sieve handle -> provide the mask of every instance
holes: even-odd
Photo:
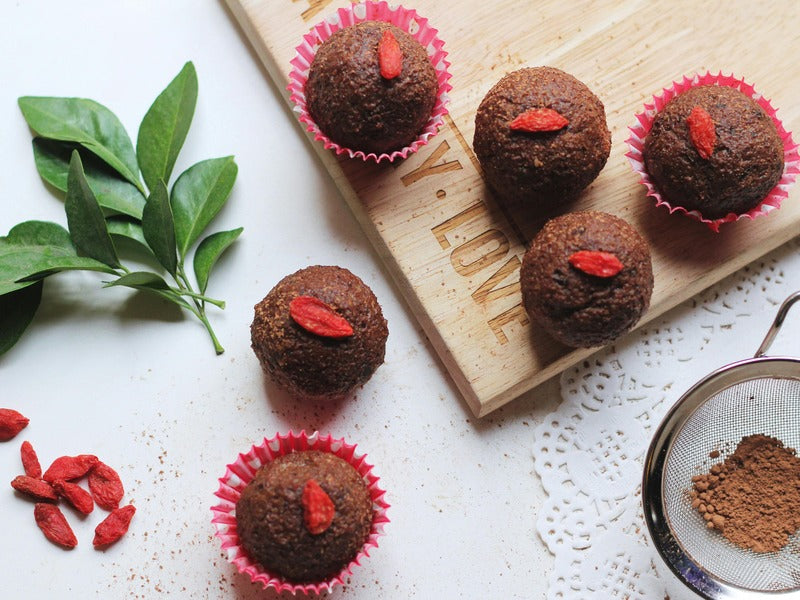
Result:
[[[755,355],[755,358],[763,357],[768,350],[775,338],[786,317],[788,312],[792,305],[800,299],[800,291],[794,293],[784,300],[780,307],[776,316],[770,328]]]

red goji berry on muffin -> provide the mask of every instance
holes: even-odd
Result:
[[[366,382],[383,362],[388,330],[381,308],[373,292],[363,281],[348,270],[337,266],[311,266],[284,277],[256,307],[251,329],[252,347],[265,372],[275,383],[295,396],[307,398],[332,399],[344,397]]]
[[[670,205],[698,211],[703,217],[711,220],[723,218],[730,214],[740,215],[756,207],[780,181],[784,168],[784,145],[773,120],[759,104],[737,89],[723,85],[703,85],[689,89],[670,100],[655,117],[644,144],[643,155],[646,170],[659,193]]]
[[[554,338],[570,347],[594,347],[610,342],[632,328],[648,308],[653,288],[653,274],[649,247],[645,239],[627,222],[613,215],[596,211],[580,211],[566,214],[549,220],[535,237],[523,258],[520,275],[523,303],[530,317]]]
[[[522,68],[510,73],[490,89],[480,104],[475,118],[474,149],[482,167],[487,184],[503,201],[521,206],[530,206],[540,202],[565,202],[573,199],[596,178],[604,166],[610,153],[611,141],[603,104],[587,86],[571,75],[552,67]]]
[[[435,70],[424,47],[408,33],[389,23],[378,21],[365,21],[338,30],[319,47],[311,65],[305,88],[308,111],[322,132],[339,145],[369,153],[386,153],[403,148],[416,139],[431,117],[439,87]]]

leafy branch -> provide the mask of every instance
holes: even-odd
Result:
[[[202,235],[229,198],[238,169],[232,156],[204,160],[190,167],[177,177],[170,192],[168,185],[176,161],[190,127],[197,100],[198,84],[194,65],[189,61],[150,106],[140,125],[135,149],[119,119],[105,106],[83,98],[21,97],[18,102],[24,117],[36,136],[32,141],[35,164],[42,179],[63,193],[68,229],[51,222],[27,221],[13,227],[5,237],[0,237],[0,355],[15,345],[33,318],[41,302],[44,278],[65,270],[91,270],[110,276],[103,287],[123,286],[155,294],[194,314],[206,328],[218,355],[223,351],[205,312],[209,304],[224,310],[225,302],[206,295],[210,274],[218,259],[239,236],[242,228]],[[163,272],[130,269],[121,262],[116,245],[118,239],[132,240],[163,268]],[[185,268],[192,251],[193,282]]]

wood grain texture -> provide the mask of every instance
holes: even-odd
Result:
[[[706,71],[732,73],[747,80],[771,101],[789,131],[800,121],[800,66],[792,51],[800,46],[800,4],[793,0],[767,2],[678,0],[658,3],[642,0],[608,0],[575,2],[510,0],[445,2],[418,0],[412,5],[438,29],[450,58],[453,88],[446,127],[421,151],[394,165],[367,163],[338,157],[314,144],[333,179],[387,266],[473,412],[480,417],[590,354],[594,350],[571,350],[557,344],[528,319],[521,305],[518,281],[520,260],[530,238],[553,213],[505,214],[487,191],[471,148],[476,107],[489,88],[506,73],[524,66],[555,65],[582,80],[603,100],[612,134],[612,153],[601,175],[575,203],[560,210],[594,209],[614,213],[635,225],[652,244],[655,287],[650,309],[640,323],[645,323],[800,233],[800,207],[796,185],[781,209],[765,217],[723,226],[718,235],[696,222],[654,207],[625,158],[628,128],[651,96],[683,76]],[[349,3],[345,0],[226,0],[272,78],[284,90],[295,46],[312,25]]]

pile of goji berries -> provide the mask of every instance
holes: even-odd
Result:
[[[37,524],[47,539],[67,549],[77,547],[78,541],[57,502],[62,498],[85,516],[91,513],[96,505],[111,513],[96,526],[93,542],[95,548],[105,547],[119,540],[127,531],[135,511],[134,505],[119,506],[124,494],[124,487],[116,471],[99,460],[97,456],[87,454],[59,457],[43,472],[33,446],[27,441],[23,441],[20,451],[24,474],[16,477],[10,484],[13,488],[35,500],[34,516]],[[28,424],[29,420],[15,410],[0,408],[0,441],[8,441],[17,435]],[[89,492],[75,482],[86,476]]]

